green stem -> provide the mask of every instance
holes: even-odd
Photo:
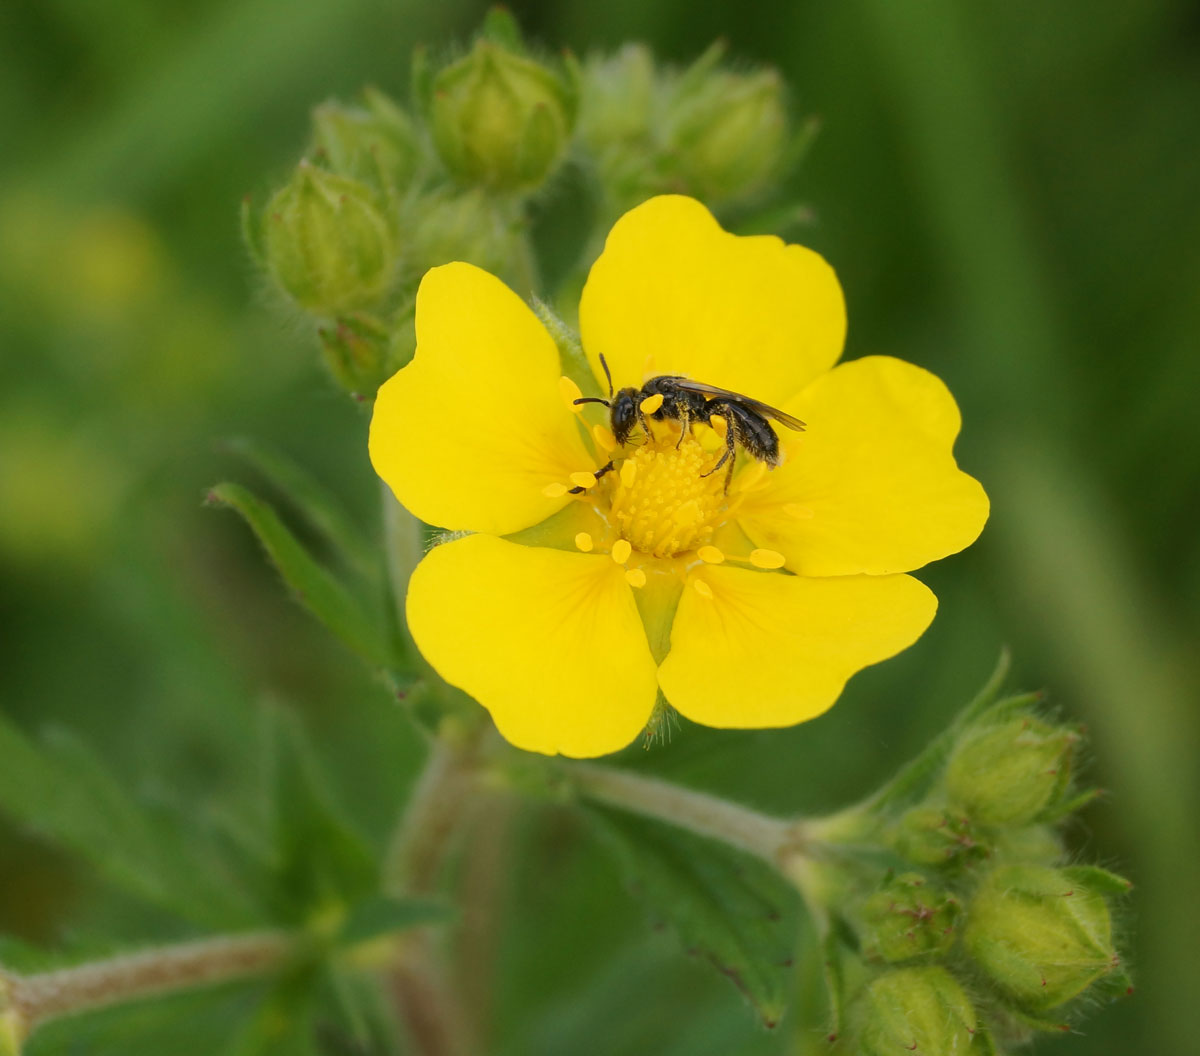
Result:
[[[806,821],[776,818],[712,795],[695,791],[658,779],[587,763],[572,763],[566,770],[578,792],[587,799],[663,821],[702,836],[719,841],[760,858],[779,868],[794,858],[807,858],[810,852]]]
[[[239,979],[268,976],[278,971],[294,959],[302,945],[302,939],[293,933],[276,930],[264,931],[189,942],[79,965],[71,968],[6,979],[9,1004],[18,1013],[22,1039],[47,1022],[96,1009],[138,1001],[165,994],[212,986]]]

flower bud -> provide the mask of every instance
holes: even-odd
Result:
[[[956,927],[961,916],[961,904],[954,896],[931,885],[919,873],[905,873],[888,879],[883,888],[868,898],[863,906],[862,917],[865,928],[864,945],[868,953],[890,962],[897,962],[920,957],[936,957],[948,952],[956,937]]]
[[[999,725],[985,726],[967,733],[953,751],[947,766],[945,780],[948,797],[981,824],[991,826],[1020,826],[1032,821],[1063,800],[1070,782],[1072,758],[1079,735],[1073,730],[1052,726],[1029,715],[1015,717]]]
[[[266,208],[262,243],[265,262],[274,279],[300,306],[317,314],[330,316],[368,306],[386,292],[396,264],[395,248],[386,220],[369,188],[359,181],[329,173],[302,161],[290,182],[274,194]]]
[[[499,209],[481,188],[471,190],[443,192],[420,197],[414,204],[412,222],[407,225],[413,239],[410,251],[413,272],[418,274],[451,261],[467,261],[496,275],[515,288],[520,288],[520,268],[529,250],[522,230],[506,210]]]
[[[987,858],[990,853],[989,847],[979,841],[971,826],[970,821],[959,812],[940,807],[918,806],[907,811],[900,819],[891,841],[895,849],[903,858],[917,865],[959,867]]]
[[[313,111],[312,157],[336,174],[363,182],[388,195],[393,195],[408,186],[420,162],[419,140],[410,119],[398,105],[380,91],[368,87],[364,93],[364,107],[349,107],[332,101],[321,105]]]
[[[937,965],[893,970],[879,977],[867,987],[858,1010],[857,1045],[854,1051],[865,1056],[896,1056],[907,1051],[929,1056],[958,1056],[971,1052],[976,1028],[975,1011],[965,993],[949,972]],[[982,1044],[974,1047],[982,1052]]]
[[[575,98],[569,82],[550,68],[487,39],[479,39],[468,55],[444,68],[431,80],[428,116],[436,149],[450,173],[461,182],[507,191],[531,190],[542,184],[562,158],[573,125]]]
[[[703,199],[714,201],[740,197],[758,191],[781,166],[789,132],[782,80],[775,70],[766,69],[747,74],[713,69],[695,87],[681,93],[674,110],[670,143],[681,179],[690,192]],[[686,74],[682,83],[689,84]]]
[[[1072,999],[1115,968],[1119,962],[1113,946],[1110,914],[1103,896],[1080,882],[1078,873],[1036,866],[1005,866],[990,873],[970,902],[964,937],[965,948],[987,975],[1020,1007],[1034,1012],[1052,1009]]]
[[[656,86],[656,74],[652,52],[645,44],[631,43],[625,45],[613,55],[589,60],[583,70],[579,123],[580,136],[587,147],[597,154],[615,145],[639,142],[650,135]]]
[[[390,374],[388,367],[390,335],[385,325],[377,318],[367,313],[357,312],[337,317],[334,327],[319,330],[320,341],[328,364],[337,381],[349,392],[371,397]]]

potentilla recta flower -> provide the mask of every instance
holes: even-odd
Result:
[[[729,728],[782,727],[813,718],[832,706],[851,675],[908,647],[926,630],[937,608],[934,594],[906,573],[970,545],[986,522],[989,501],[979,483],[958,469],[951,451],[961,420],[947,387],[923,369],[889,357],[867,357],[837,365],[845,335],[844,297],[833,271],[817,253],[770,236],[740,237],[724,232],[703,205],[689,198],[666,196],[647,201],[618,220],[588,278],[580,305],[580,337],[601,394],[609,392],[600,357],[604,356],[617,389],[672,373],[751,397],[805,421],[806,432],[777,428],[783,462],[775,469],[741,451],[731,478],[712,470],[724,449],[721,418],[681,431],[677,422],[651,420],[624,445],[616,445],[603,406],[574,404],[581,391],[563,372],[557,345],[532,310],[498,279],[471,265],[456,262],[427,272],[416,299],[416,358],[380,388],[369,435],[372,464],[403,505],[427,523],[464,535],[432,548],[412,575],[406,605],[412,636],[438,674],[480,701],[508,741],[527,750],[587,758],[621,749],[645,728],[660,692],[676,710],[700,724]]]

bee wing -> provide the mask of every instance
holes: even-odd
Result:
[[[793,430],[800,431],[805,430],[805,423],[796,417],[750,397],[719,387],[685,378],[675,381],[679,388],[691,391],[712,397],[723,397],[747,407],[768,418],[772,419]]]

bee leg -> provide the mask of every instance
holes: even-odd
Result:
[[[686,408],[681,406],[679,410],[680,436],[676,445],[677,450],[681,447],[682,441],[687,434],[691,423],[691,418]]]
[[[610,460],[606,465],[598,470],[594,471],[594,478],[598,481],[606,474],[614,469],[614,463]],[[589,489],[577,486],[568,489],[568,494],[579,494]]]
[[[730,466],[727,477],[731,474],[734,466],[733,457],[736,453],[737,433],[733,422],[729,421],[725,439],[725,450],[716,464],[708,471],[700,475],[704,477],[711,475],[728,462]],[[725,486],[728,488],[728,478]]]

